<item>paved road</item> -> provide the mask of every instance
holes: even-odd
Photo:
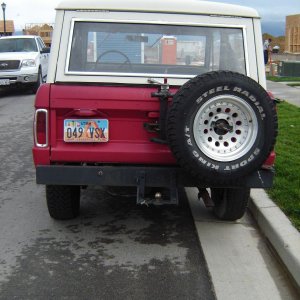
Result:
[[[35,185],[35,175],[31,154],[32,137],[33,95],[23,92],[18,94],[0,95],[0,135],[1,139],[0,156],[1,165],[0,172],[0,299],[216,299],[263,299],[299,299],[286,273],[277,260],[264,237],[260,233],[248,212],[239,222],[220,222],[196,200],[196,189],[181,191],[181,207],[165,207],[152,209],[135,206],[135,196],[123,197],[112,196],[114,191],[98,187],[84,190],[82,194],[82,214],[78,219],[65,222],[54,221],[48,215],[43,187]]]
[[[35,175],[31,155],[32,135],[33,95],[23,93],[12,95],[0,95],[0,133],[1,139],[0,158],[1,162],[0,177],[0,299],[185,299],[214,299],[213,289],[195,230],[193,219],[184,193],[182,190],[182,205],[178,208],[149,209],[145,207],[137,207],[134,202],[135,197],[123,198],[112,196],[107,189],[94,188],[83,191],[81,217],[73,221],[59,222],[50,219],[47,212],[43,187],[35,185]]]

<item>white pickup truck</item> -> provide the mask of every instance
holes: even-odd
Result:
[[[48,69],[48,63],[50,48],[46,47],[42,39],[38,36],[25,35],[23,36],[0,37],[0,87],[4,88],[13,85],[25,85],[31,87],[35,93],[43,81],[44,82],[46,78]]]

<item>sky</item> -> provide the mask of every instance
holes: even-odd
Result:
[[[6,20],[14,20],[16,30],[20,30],[24,28],[26,23],[54,23],[55,17],[55,7],[62,0],[0,0],[1,3],[5,2],[7,6],[6,9]],[[296,14],[300,14],[300,0],[223,0],[214,0],[214,2],[219,2],[249,6],[257,10],[262,18],[263,29],[269,30],[278,31],[279,35],[284,34],[284,24],[286,15]],[[0,20],[2,20],[2,15],[0,12]],[[123,2],[127,0],[119,0]],[[148,2],[152,0],[144,0]]]
[[[214,2],[220,2],[248,6],[256,9],[261,17],[262,27],[262,33],[269,33],[275,36],[285,35],[285,17],[288,15],[300,14],[300,0],[239,0],[214,0]]]

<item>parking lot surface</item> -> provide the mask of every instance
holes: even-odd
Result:
[[[265,237],[259,231],[249,212],[239,222],[219,222],[197,199],[197,189],[180,190],[180,207],[155,207],[135,206],[135,191],[123,189],[121,197],[117,188],[91,187],[82,191],[81,216],[73,221],[55,221],[49,217],[46,206],[44,187],[36,185],[31,152],[32,140],[32,126],[34,95],[24,91],[0,95],[0,132],[1,140],[0,157],[1,161],[0,176],[0,299],[180,299],[299,299],[287,273],[281,265]]]
[[[53,221],[49,216],[46,207],[44,187],[35,185],[35,175],[31,152],[32,140],[33,95],[27,93],[5,95],[0,98],[0,132],[1,140],[0,157],[1,161],[0,204],[0,299],[44,299],[48,298],[59,299],[215,299],[213,289],[199,243],[188,203],[183,190],[180,207],[160,208],[151,208],[136,206],[134,196],[129,190],[123,197],[115,196],[115,190],[96,187],[82,191],[82,203],[81,216],[75,220],[64,222]]]

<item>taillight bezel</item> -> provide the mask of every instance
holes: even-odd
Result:
[[[34,134],[35,144],[37,147],[44,148],[48,147],[49,142],[48,137],[48,110],[46,109],[36,109],[35,113],[34,124]],[[45,143],[41,144],[38,140],[38,134],[37,130],[38,116],[39,113],[44,113],[45,115]]]

